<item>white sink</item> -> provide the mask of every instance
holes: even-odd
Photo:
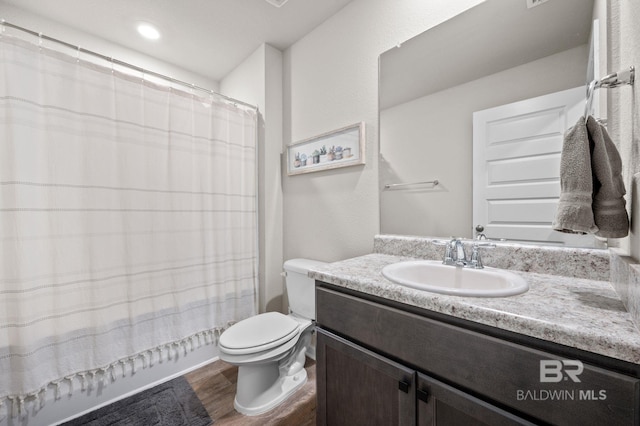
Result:
[[[516,295],[526,292],[529,288],[527,282],[520,276],[504,270],[488,267],[481,269],[466,268],[444,265],[440,261],[424,260],[395,263],[384,267],[382,271],[383,276],[395,283],[420,290],[451,295],[481,297],[500,297]]]

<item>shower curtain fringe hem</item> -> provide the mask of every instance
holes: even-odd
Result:
[[[232,325],[236,321],[229,321],[226,326],[214,328],[198,332],[184,338],[157,346],[153,348],[144,350],[137,354],[120,359],[100,368],[75,373],[60,379],[51,381],[35,391],[19,395],[8,395],[0,398],[0,422],[10,414],[12,418],[26,418],[29,406],[34,414],[38,412],[44,407],[49,390],[53,391],[54,402],[61,399],[61,386],[64,382],[68,382],[67,391],[68,396],[73,395],[74,381],[79,381],[82,392],[93,390],[96,387],[105,387],[117,380],[116,367],[120,364],[123,379],[127,376],[127,365],[130,366],[130,375],[136,374],[139,363],[145,369],[154,365],[154,352],[157,351],[157,360],[160,364],[164,361],[162,352],[166,352],[166,359],[171,360],[179,357],[182,349],[183,356],[205,345],[216,344],[222,332]]]

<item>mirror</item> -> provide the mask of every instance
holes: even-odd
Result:
[[[596,31],[605,40],[606,30],[602,0],[570,0],[538,2],[523,0],[488,0],[382,54],[379,66],[379,143],[380,161],[379,171],[381,232],[388,234],[474,238],[473,208],[473,113],[582,86],[602,67],[603,58],[596,58],[588,76],[590,57],[596,49],[592,49],[591,34],[595,18],[602,22]],[[550,233],[560,234],[551,230],[552,214],[547,225],[534,222],[533,226],[548,226]],[[587,242],[568,245],[593,246],[593,237]],[[559,168],[560,148],[553,157]],[[507,238],[486,232],[488,238]],[[551,239],[546,244],[564,244]]]

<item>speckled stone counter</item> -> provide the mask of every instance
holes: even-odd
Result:
[[[398,285],[384,278],[381,273],[382,268],[389,264],[419,258],[437,258],[441,249],[432,255],[400,256],[396,254],[375,253],[322,266],[309,273],[312,278],[349,289],[487,325],[630,362],[640,364],[640,333],[614,289],[599,273],[591,273],[596,279],[581,278],[545,273],[519,271],[512,269],[529,283],[529,291],[521,295],[499,298],[485,298],[448,296],[413,289]],[[587,261],[605,262],[597,256]],[[578,270],[589,271],[584,265],[577,265]]]
[[[487,249],[482,249],[482,258],[485,265],[497,268],[503,269],[559,275],[568,277],[585,278],[608,281],[610,277],[610,257],[608,251],[600,249],[568,248],[545,246],[537,246],[507,243],[498,243],[495,248]],[[432,243],[439,238],[429,237],[417,237],[390,235],[377,235],[374,240],[374,253],[413,257],[422,259],[441,260],[445,249]],[[468,253],[472,241],[464,241]]]

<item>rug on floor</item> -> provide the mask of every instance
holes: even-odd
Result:
[[[209,426],[212,422],[206,410],[189,384],[183,376],[172,380],[79,417],[63,424],[63,426],[78,426],[82,425],[97,426],[113,426],[117,425],[136,426]]]

